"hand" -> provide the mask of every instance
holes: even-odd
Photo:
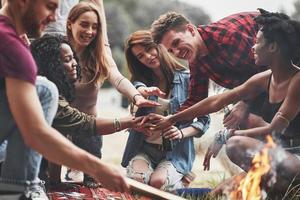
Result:
[[[215,158],[217,156],[223,145],[218,143],[214,140],[212,144],[209,147],[205,155],[204,162],[203,160],[204,172],[205,170],[209,171],[210,169],[210,161],[211,157]]]
[[[142,122],[145,117],[143,116],[141,117],[133,117],[131,120],[131,124],[130,128],[132,128],[137,131],[143,133],[147,136],[151,136],[152,134],[152,132],[150,128],[154,125],[149,122],[146,122],[142,123]]]
[[[174,123],[172,120],[171,115],[170,115],[166,117],[153,113],[151,113],[145,117],[142,123],[149,121],[153,124],[153,130],[162,130],[167,129],[173,125]]]
[[[165,97],[166,94],[163,92],[157,87],[143,87],[143,95],[146,96],[150,96],[152,95],[157,96],[162,98],[166,98]]]
[[[224,118],[223,123],[226,128],[231,129],[236,129],[240,126],[239,125],[244,123],[245,122],[248,115],[248,105],[245,103],[241,101],[234,106],[229,114]]]
[[[129,185],[126,181],[124,176],[119,172],[120,171],[113,166],[101,163],[100,166],[95,167],[97,168],[97,170],[96,175],[93,176],[95,179],[96,180],[101,183],[104,187],[112,191],[125,192],[129,192]]]
[[[163,132],[163,136],[168,139],[173,140],[178,139],[182,139],[182,135],[180,130],[175,126],[172,126],[167,129],[164,129]]]
[[[160,104],[154,101],[151,101],[146,99],[141,95],[137,95],[134,97],[135,101],[135,105],[140,108],[141,107],[151,107],[160,106]]]

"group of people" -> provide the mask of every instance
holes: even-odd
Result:
[[[0,11],[0,102],[1,152],[6,154],[1,168],[0,191],[9,188],[17,188],[31,198],[47,198],[41,191],[41,182],[38,177],[42,156],[49,161],[48,165],[50,186],[60,184],[60,165],[83,171],[85,182],[99,183],[111,190],[124,192],[130,189],[123,175],[114,168],[101,161],[102,135],[110,134],[129,128],[129,135],[121,164],[126,168],[128,177],[167,191],[171,191],[186,187],[185,178],[191,171],[195,157],[194,139],[202,136],[208,129],[210,122],[209,114],[217,111],[234,102],[234,107],[224,120],[224,126],[229,130],[218,134],[205,155],[204,168],[209,170],[211,157],[217,155],[222,146],[226,143],[226,153],[232,161],[246,171],[249,170],[254,153],[260,150],[264,141],[264,136],[272,133],[283,144],[285,159],[278,161],[278,178],[274,188],[283,189],[300,171],[300,158],[299,113],[300,107],[298,103],[300,95],[296,88],[300,80],[298,67],[300,54],[300,22],[291,19],[283,13],[271,13],[261,9],[257,12],[247,12],[235,14],[210,24],[197,27],[182,15],[174,12],[168,12],[154,21],[149,30],[140,30],[131,34],[125,43],[125,54],[128,67],[131,74],[131,82],[120,73],[112,57],[107,35],[104,9],[102,0],[86,0],[82,1],[59,0],[7,0],[2,2],[3,7]],[[128,97],[137,108],[132,117],[110,119],[97,116],[97,97],[104,80],[108,80],[117,90]],[[209,79],[230,90],[221,94],[208,97],[208,87]],[[189,69],[177,61],[174,56],[188,61]],[[30,43],[25,41],[24,33],[34,40]]]

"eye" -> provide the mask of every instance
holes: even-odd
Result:
[[[72,56],[67,56],[65,57],[64,58],[64,62],[67,63],[71,61],[74,57]]]
[[[80,27],[87,28],[89,27],[89,24],[85,22],[82,22],[80,25],[82,26]]]
[[[141,54],[136,57],[140,60],[144,57],[144,56],[145,55]]]
[[[94,24],[92,27],[93,30],[97,30],[98,28],[98,24]]]

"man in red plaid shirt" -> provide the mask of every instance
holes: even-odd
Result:
[[[260,13],[256,12],[245,12],[232,15],[210,24],[201,26],[197,28],[186,19],[183,15],[173,12],[169,12],[156,19],[151,26],[151,30],[155,41],[164,45],[170,53],[174,54],[177,58],[188,60],[191,72],[189,94],[187,101],[182,105],[181,110],[191,106],[208,96],[208,79],[212,80],[218,84],[226,88],[231,89],[243,83],[250,77],[259,72],[266,70],[266,67],[259,67],[255,65],[254,58],[251,49],[255,42],[256,35],[259,28],[253,19]],[[230,128],[236,126],[247,116],[245,111],[246,103],[240,102],[234,107],[234,112],[225,119],[224,125]]]

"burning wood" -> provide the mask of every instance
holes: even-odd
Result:
[[[252,165],[249,171],[246,175],[240,182],[238,186],[230,193],[230,199],[235,200],[259,200],[263,198],[260,185],[261,185],[261,181],[264,174],[265,175],[270,171],[272,158],[269,154],[270,150],[275,148],[276,144],[273,142],[272,137],[268,135],[266,138],[267,142],[262,150],[256,154],[252,161]]]

